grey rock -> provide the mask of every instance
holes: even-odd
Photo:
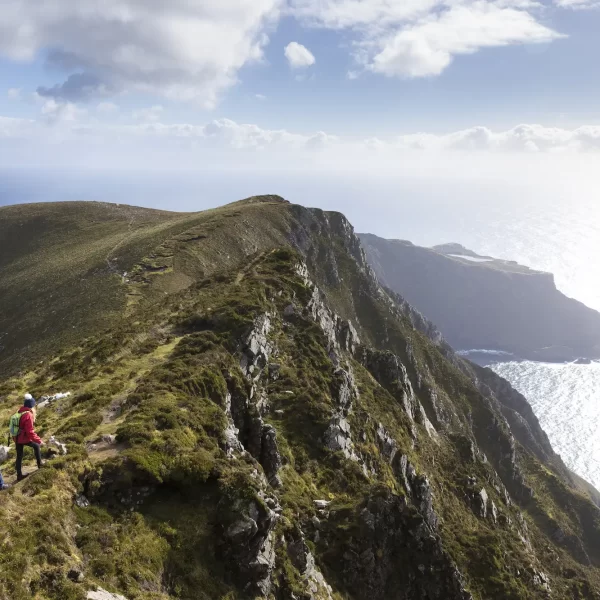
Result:
[[[235,543],[243,543],[249,540],[257,533],[258,529],[257,523],[251,518],[249,516],[245,516],[231,525],[224,534]]]
[[[330,501],[322,500],[314,500],[314,504],[316,508],[321,509],[326,509],[331,503]]]
[[[90,506],[90,503],[88,499],[83,494],[79,494],[81,495],[76,496],[75,501],[76,506],[80,508],[86,508]]]
[[[383,456],[392,464],[398,450],[397,444],[395,440],[390,436],[384,427],[380,422],[377,428],[377,436],[380,450]]]
[[[97,588],[97,590],[93,591],[89,591],[86,596],[87,600],[128,600],[124,596],[117,594],[112,594],[101,588]]]
[[[479,492],[475,494],[473,501],[474,505],[474,509],[477,515],[482,518],[486,518],[488,513],[488,505],[489,497],[484,487]]]
[[[498,519],[498,510],[496,505],[493,500],[490,503],[490,515],[489,515],[494,524],[496,524]]]
[[[277,434],[275,428],[270,425],[263,425],[260,462],[264,469],[269,483],[274,487],[280,487],[282,484],[280,479],[278,473],[282,465],[282,461],[277,442]]]

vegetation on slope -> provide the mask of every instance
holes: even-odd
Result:
[[[483,395],[470,368],[454,357],[419,316],[379,289],[362,257],[358,243],[344,217],[282,204],[269,198],[187,218],[186,228],[155,239],[156,248],[132,246],[139,257],[131,281],[114,281],[123,299],[120,311],[93,325],[94,333],[71,343],[66,335],[41,365],[15,372],[0,382],[0,420],[6,421],[25,390],[37,395],[71,390],[73,394],[40,411],[37,427],[45,438],[52,434],[69,445],[69,453],[0,496],[0,599],[82,599],[94,585],[123,594],[130,600],[280,598],[346,599],[383,598],[596,598],[600,592],[598,509],[567,480],[558,463],[542,461],[522,435],[515,442],[503,413],[502,396]],[[167,270],[148,269],[148,257],[171,256]],[[12,480],[13,465],[5,464],[2,471]]]

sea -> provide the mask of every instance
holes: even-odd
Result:
[[[0,170],[0,204],[66,200],[100,200],[180,211],[201,210],[256,194],[275,193],[302,204],[345,213],[358,231],[374,233],[383,237],[410,240],[422,246],[456,241],[480,254],[515,261],[533,268],[553,273],[559,290],[600,311],[600,190],[569,185],[558,185],[549,175],[548,182],[511,183],[509,179],[495,182],[425,179],[405,176],[400,179],[331,175],[308,176],[300,172],[235,172],[206,171],[184,172],[151,171],[49,170]],[[600,489],[600,364],[552,364],[516,361],[490,354],[486,364],[508,380],[528,399],[555,449],[571,469]]]

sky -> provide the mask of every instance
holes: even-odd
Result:
[[[227,173],[220,182],[213,175],[208,192],[220,197],[218,186],[234,195],[246,180],[251,188],[279,184],[288,172],[319,181],[343,176],[364,186],[383,177],[395,181],[420,178],[423,191],[439,194],[449,180],[476,181],[494,185],[547,182],[548,175],[589,182],[588,192],[595,191],[600,144],[600,2],[596,0],[258,0],[44,0],[4,0],[0,6],[0,164],[3,168],[147,172],[165,171]]]

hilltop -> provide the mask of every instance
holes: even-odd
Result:
[[[457,350],[487,349],[511,353],[518,357],[535,360],[570,361],[580,358],[600,358],[600,314],[581,303],[566,296],[557,289],[552,275],[520,265],[515,262],[480,256],[458,244],[446,244],[430,248],[420,247],[402,240],[386,240],[370,234],[359,234],[369,260],[382,284],[398,293],[435,323],[448,341]]]
[[[435,327],[398,295],[381,287],[351,226],[343,215],[290,204],[275,196],[263,196],[210,211],[185,215],[103,204],[38,205],[0,209],[1,232],[11,232],[10,255],[2,254],[0,292],[11,313],[1,321],[6,340],[0,380],[0,421],[6,421],[26,390],[38,395],[71,391],[40,410],[37,424],[41,434],[66,444],[69,452],[0,496],[0,600],[85,600],[98,588],[134,600],[339,600],[438,599],[451,600],[600,598],[600,511],[589,496],[596,491],[570,474],[553,450],[526,400],[495,374],[458,358]],[[13,481],[13,465],[5,462],[2,473]]]

